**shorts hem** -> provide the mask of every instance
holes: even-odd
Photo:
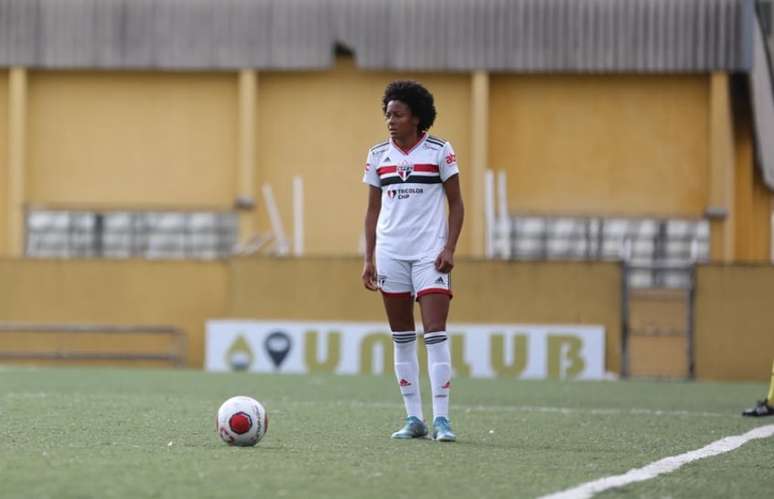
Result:
[[[390,292],[379,289],[383,296],[398,297],[411,297],[413,293],[409,292]]]
[[[426,288],[418,292],[416,296],[417,300],[423,296],[431,294],[443,294],[448,295],[451,300],[453,298],[453,294],[450,289],[440,288]]]

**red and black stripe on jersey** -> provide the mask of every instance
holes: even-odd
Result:
[[[421,184],[431,184],[442,183],[438,166],[431,164],[417,164],[412,166],[412,173],[404,179],[397,175],[397,165],[387,165],[377,168],[377,172],[380,177],[380,185],[384,186],[396,184],[406,184],[410,183]]]
[[[404,182],[399,176],[385,178],[380,180],[381,186],[386,186],[396,184],[408,184],[412,183],[419,184],[438,184],[442,183],[440,176],[429,176],[409,175]]]

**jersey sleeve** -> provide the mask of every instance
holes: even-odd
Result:
[[[375,159],[375,156],[370,150],[367,156],[363,178],[363,183],[371,185],[375,187],[380,187],[381,185],[379,176],[377,171],[378,165],[378,160]]]
[[[451,144],[447,142],[441,151],[439,161],[439,170],[441,179],[444,183],[453,176],[459,174],[459,170],[457,164],[456,155]]]

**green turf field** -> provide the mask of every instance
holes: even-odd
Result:
[[[536,497],[648,464],[661,458],[693,450],[725,436],[741,434],[758,425],[774,423],[771,419],[756,420],[739,417],[739,410],[766,394],[765,384],[505,381],[458,379],[453,387],[451,420],[460,440],[454,444],[420,441],[392,441],[388,435],[398,427],[404,411],[392,377],[276,376],[245,374],[209,374],[196,371],[92,369],[40,369],[0,366],[0,497],[40,498],[241,497],[415,498],[430,497]],[[733,452],[691,463],[671,474],[601,494],[595,497],[770,497],[774,438],[752,441]],[[221,401],[241,393],[263,401],[270,415],[269,433],[256,448],[231,448],[217,440],[214,416]]]

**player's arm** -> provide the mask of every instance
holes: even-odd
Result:
[[[368,289],[374,291],[377,289],[376,276],[376,271],[374,258],[376,239],[376,228],[381,207],[381,188],[369,185],[368,205],[365,218],[365,251],[363,272],[361,276],[364,286]]]
[[[454,265],[453,257],[461,230],[464,217],[464,206],[462,198],[459,180],[459,175],[455,174],[443,183],[449,207],[448,220],[448,236],[446,244],[443,249],[436,258],[435,265],[440,272],[447,273],[451,271]]]

